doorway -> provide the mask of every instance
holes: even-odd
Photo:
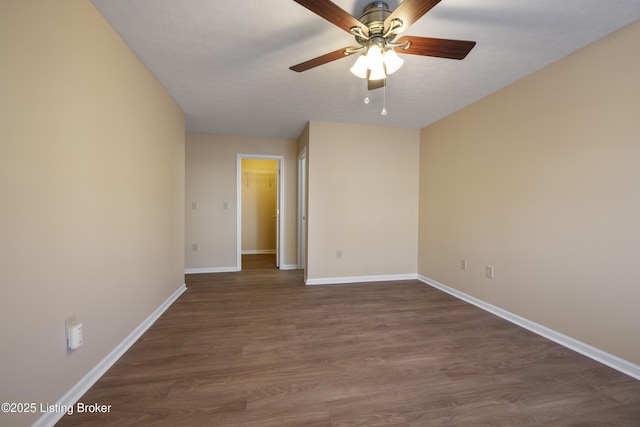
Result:
[[[282,234],[282,172],[283,156],[254,155],[237,154],[237,193],[238,207],[237,230],[237,261],[238,271],[242,270],[242,257],[273,255],[275,259],[275,267],[279,268],[281,262]]]

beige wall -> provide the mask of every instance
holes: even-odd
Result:
[[[274,160],[250,159],[242,159],[242,166],[242,253],[258,253],[275,252],[277,241],[277,166],[278,162]]]
[[[307,280],[316,281],[369,277],[417,274],[417,245],[419,161],[419,130],[413,130],[311,121],[309,125],[308,180],[308,251]],[[337,251],[342,251],[342,258],[337,258]]]
[[[421,137],[420,228],[419,270],[420,274],[637,364],[640,360],[640,309],[640,275],[637,267],[640,250],[639,218],[640,150],[640,56],[635,54],[640,36],[640,21],[422,130]],[[484,278],[486,264],[495,266],[495,279]],[[468,271],[460,270],[459,259],[467,259]]]
[[[181,110],[87,0],[67,0],[63,2],[3,0],[0,18],[0,50],[2,54],[2,76],[0,80],[0,284],[2,294],[0,298],[0,401],[55,403],[183,284],[184,208],[184,118]],[[72,354],[67,354],[63,320],[73,312],[84,325],[84,344]],[[0,425],[30,425],[42,413],[11,417],[0,413]]]
[[[233,269],[237,267],[237,154],[284,156],[285,161],[283,170],[284,182],[284,248],[281,248],[281,266],[288,268],[297,266],[296,231],[296,140],[213,135],[188,134],[186,148],[186,248],[185,255],[187,272],[197,269],[212,271]],[[192,202],[198,202],[198,210],[192,210]],[[192,251],[192,246],[195,242],[198,246],[198,251]]]

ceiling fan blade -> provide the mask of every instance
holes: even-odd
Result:
[[[397,40],[398,44],[409,40],[411,44],[407,50],[398,47],[394,49],[397,53],[402,53],[443,58],[463,60],[476,44],[476,41],[467,41],[432,38],[409,36],[403,36]]]
[[[440,2],[442,0],[403,0],[400,4],[385,20],[384,25],[385,28],[389,28],[391,23],[395,19],[401,19],[404,25],[395,32],[401,32],[406,30],[415,22]]]
[[[302,72],[321,65],[346,57],[350,55],[349,50],[357,49],[357,47],[345,47],[337,50],[290,67],[291,71]]]
[[[350,29],[355,26],[359,27],[363,30],[364,34],[368,34],[368,28],[354,17],[329,0],[293,0],[297,3],[305,7],[311,11],[349,33],[351,33]]]

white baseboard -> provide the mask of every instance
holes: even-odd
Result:
[[[265,250],[242,250],[241,253],[243,255],[251,255],[270,254],[275,254],[277,250],[273,249],[267,249]]]
[[[298,265],[296,264],[281,264],[279,268],[281,270],[295,270],[299,269]]]
[[[62,407],[73,406],[113,365],[149,328],[186,289],[186,285],[183,284],[163,303],[137,327],[115,348],[93,368],[56,403]],[[47,412],[34,423],[31,427],[37,427],[52,426],[64,416],[67,412]]]
[[[185,268],[185,274],[196,274],[213,273],[236,272],[240,270],[235,266],[230,267],[221,267],[199,268]]]
[[[478,307],[539,335],[621,372],[636,379],[640,380],[640,366],[573,338],[522,317],[476,298],[421,275],[419,275],[418,280],[443,291],[453,296]]]
[[[338,284],[342,284],[366,282],[392,281],[403,280],[414,280],[418,278],[417,274],[398,274],[396,275],[383,275],[361,276],[335,277],[329,278],[309,279],[305,279],[305,285],[317,285]]]

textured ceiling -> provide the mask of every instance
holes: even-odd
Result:
[[[472,40],[478,44],[463,61],[405,55],[405,65],[388,79],[386,94],[387,116],[381,116],[383,90],[372,91],[370,103],[365,106],[366,84],[348,71],[356,56],[347,57],[302,73],[289,71],[290,66],[355,43],[353,37],[291,0],[91,0],[96,7],[164,86],[186,113],[187,132],[283,138],[297,138],[309,120],[314,120],[408,128],[421,128],[639,19],[640,0],[443,0],[406,31],[406,35]],[[340,7],[357,17],[370,0],[334,0]],[[398,6],[399,0],[387,0],[391,10]]]

